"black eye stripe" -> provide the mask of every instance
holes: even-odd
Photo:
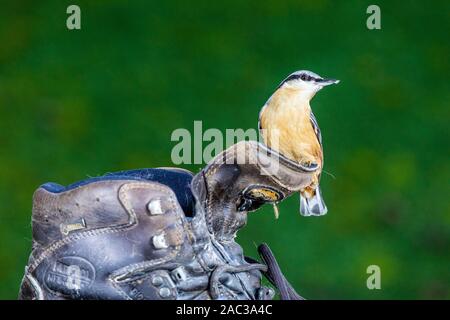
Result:
[[[293,80],[295,80],[300,79],[306,81],[310,81],[312,80],[317,81],[321,79],[318,79],[306,74],[294,74],[292,75],[291,75],[284,80],[283,83]]]
[[[300,79],[304,81],[314,81],[319,82],[323,80],[320,78],[316,78],[307,74],[303,73],[299,73],[301,74],[293,74],[289,76],[284,80],[282,81],[278,87],[278,88],[282,86],[285,83],[294,80]]]
[[[291,75],[283,81],[285,82],[293,80],[297,80],[297,79],[301,78],[302,75],[298,74],[295,74]]]

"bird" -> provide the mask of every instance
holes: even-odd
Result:
[[[263,106],[259,114],[258,126],[260,135],[264,143],[269,149],[274,150],[290,160],[309,168],[315,169],[310,184],[304,188],[300,190],[300,214],[304,216],[319,216],[327,213],[327,207],[322,196],[319,185],[323,164],[323,149],[321,132],[316,118],[311,109],[310,102],[317,92],[326,86],[339,83],[339,80],[324,78],[313,72],[306,70],[301,70],[293,73],[283,80],[272,95]]]

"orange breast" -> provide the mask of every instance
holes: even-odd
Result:
[[[310,120],[310,114],[311,110],[308,102],[293,101],[297,103],[289,103],[290,99],[280,101],[277,97],[273,97],[263,110],[260,116],[261,133],[265,144],[271,148],[278,151],[290,159],[300,163],[318,163],[322,168],[323,156],[322,149]]]

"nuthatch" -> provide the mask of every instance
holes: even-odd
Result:
[[[283,81],[266,103],[259,114],[259,129],[263,140],[266,145],[289,159],[308,167],[317,167],[310,185],[300,191],[300,213],[305,216],[327,214],[327,209],[320,192],[319,183],[323,165],[323,154],[321,133],[316,119],[311,110],[310,101],[319,90],[328,85],[337,84],[340,80],[330,79],[325,79],[310,71],[303,70],[294,72]]]

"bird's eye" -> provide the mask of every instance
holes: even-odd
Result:
[[[300,77],[301,80],[306,80],[307,78],[305,74],[302,74]]]

